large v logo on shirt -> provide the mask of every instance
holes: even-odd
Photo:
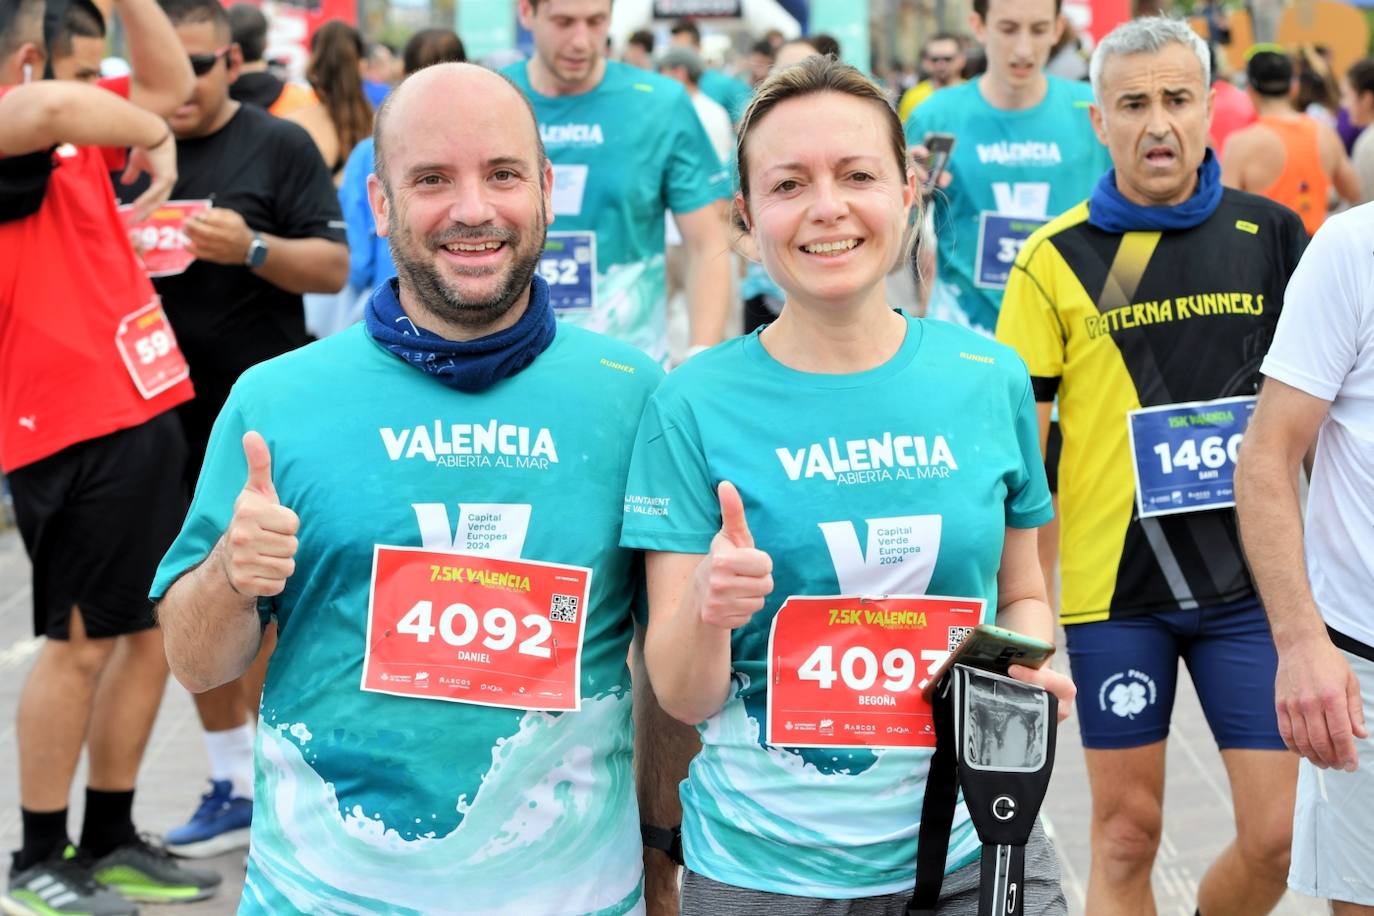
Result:
[[[877,595],[892,594],[921,595],[927,592],[939,551],[942,529],[942,515],[914,515],[867,519],[868,533],[866,552],[861,550],[853,522],[848,521],[819,523],[833,563],[842,593],[848,595]]]
[[[452,524],[445,503],[417,503],[412,505],[420,530],[422,545],[425,549],[487,554],[504,559],[516,559],[521,556],[529,525],[531,506],[527,504],[458,503],[459,516],[456,527]]]

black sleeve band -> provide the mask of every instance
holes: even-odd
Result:
[[[1034,397],[1037,402],[1048,402],[1055,399],[1061,381],[1061,377],[1049,377],[1031,376],[1032,389]]]

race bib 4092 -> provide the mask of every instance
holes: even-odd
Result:
[[[491,556],[376,545],[361,689],[402,696],[532,710],[575,710],[580,708],[580,660],[592,571],[586,568],[523,560],[498,559]]]

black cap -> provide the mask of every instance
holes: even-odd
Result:
[[[1290,90],[1294,71],[1292,62],[1286,53],[1275,46],[1257,46],[1248,54],[1246,69],[1249,85],[1259,94],[1265,96],[1287,96]]]

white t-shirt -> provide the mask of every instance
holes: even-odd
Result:
[[[724,107],[702,92],[698,91],[692,94],[692,103],[705,130],[722,163],[728,163],[733,159],[734,131],[729,114]]]
[[[1374,592],[1374,247],[1374,204],[1366,204],[1329,218],[1314,237],[1290,281],[1272,347],[1261,367],[1263,374],[1332,404],[1320,430],[1307,508],[1306,557],[1313,596],[1328,626],[1368,645],[1374,645],[1374,614],[1370,602]]]

